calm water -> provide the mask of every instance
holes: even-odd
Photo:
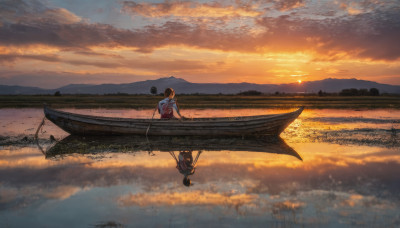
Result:
[[[176,168],[176,161],[167,151],[169,147],[177,155],[180,149],[175,146],[180,138],[165,142],[150,138],[153,147],[148,150],[143,139],[125,138],[119,142],[106,139],[63,139],[69,135],[47,121],[40,135],[39,143],[45,155],[32,139],[43,116],[41,109],[0,109],[0,227],[232,227],[400,227],[400,110],[307,110],[280,135],[284,141],[263,144],[235,139],[217,140],[205,142],[191,141],[194,157],[201,148],[195,174],[191,176],[192,186],[187,187],[182,184],[183,177]],[[243,109],[239,110],[185,110],[184,115],[191,117],[252,115],[290,111],[284,110]],[[83,110],[65,109],[74,112],[95,115],[146,118],[152,115],[152,110]],[[54,136],[59,142],[49,140],[50,135]],[[294,155],[301,155],[302,161]]]

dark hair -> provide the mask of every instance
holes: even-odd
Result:
[[[166,90],[165,88],[164,97],[169,97],[172,93],[173,92],[175,91],[171,88],[167,88]]]
[[[191,185],[191,180],[187,177],[185,176],[183,180],[183,184],[188,187]]]

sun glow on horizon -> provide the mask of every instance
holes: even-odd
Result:
[[[299,80],[297,81],[299,85],[300,84],[302,83],[302,80]]]

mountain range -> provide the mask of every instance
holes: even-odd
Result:
[[[192,83],[180,78],[171,76],[154,80],[148,80],[125,84],[102,84],[98,85],[86,84],[72,84],[54,89],[44,89],[36,87],[11,86],[5,85],[0,85],[0,95],[14,95],[21,94],[25,95],[48,94],[54,94],[57,90],[62,94],[113,94],[117,93],[138,94],[150,94],[150,87],[155,86],[160,94],[166,88],[170,87],[174,88],[177,94],[191,94],[195,93],[206,94],[235,94],[246,91],[255,90],[264,93],[273,93],[277,92],[292,93],[316,93],[320,91],[331,93],[339,92],[344,89],[354,88],[359,89],[365,89],[376,88],[382,93],[400,94],[400,85],[395,85],[381,84],[377,82],[353,79],[335,79],[331,78],[315,81],[309,81],[300,83],[276,84],[233,83]]]

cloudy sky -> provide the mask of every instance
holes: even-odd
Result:
[[[223,82],[287,83],[316,80],[327,78],[354,78],[400,85],[400,2],[396,0],[235,0],[195,1],[158,0],[154,1],[86,0],[0,0],[0,84],[34,86],[45,88],[53,88],[73,83],[125,83],[170,76],[182,78],[192,82]]]

